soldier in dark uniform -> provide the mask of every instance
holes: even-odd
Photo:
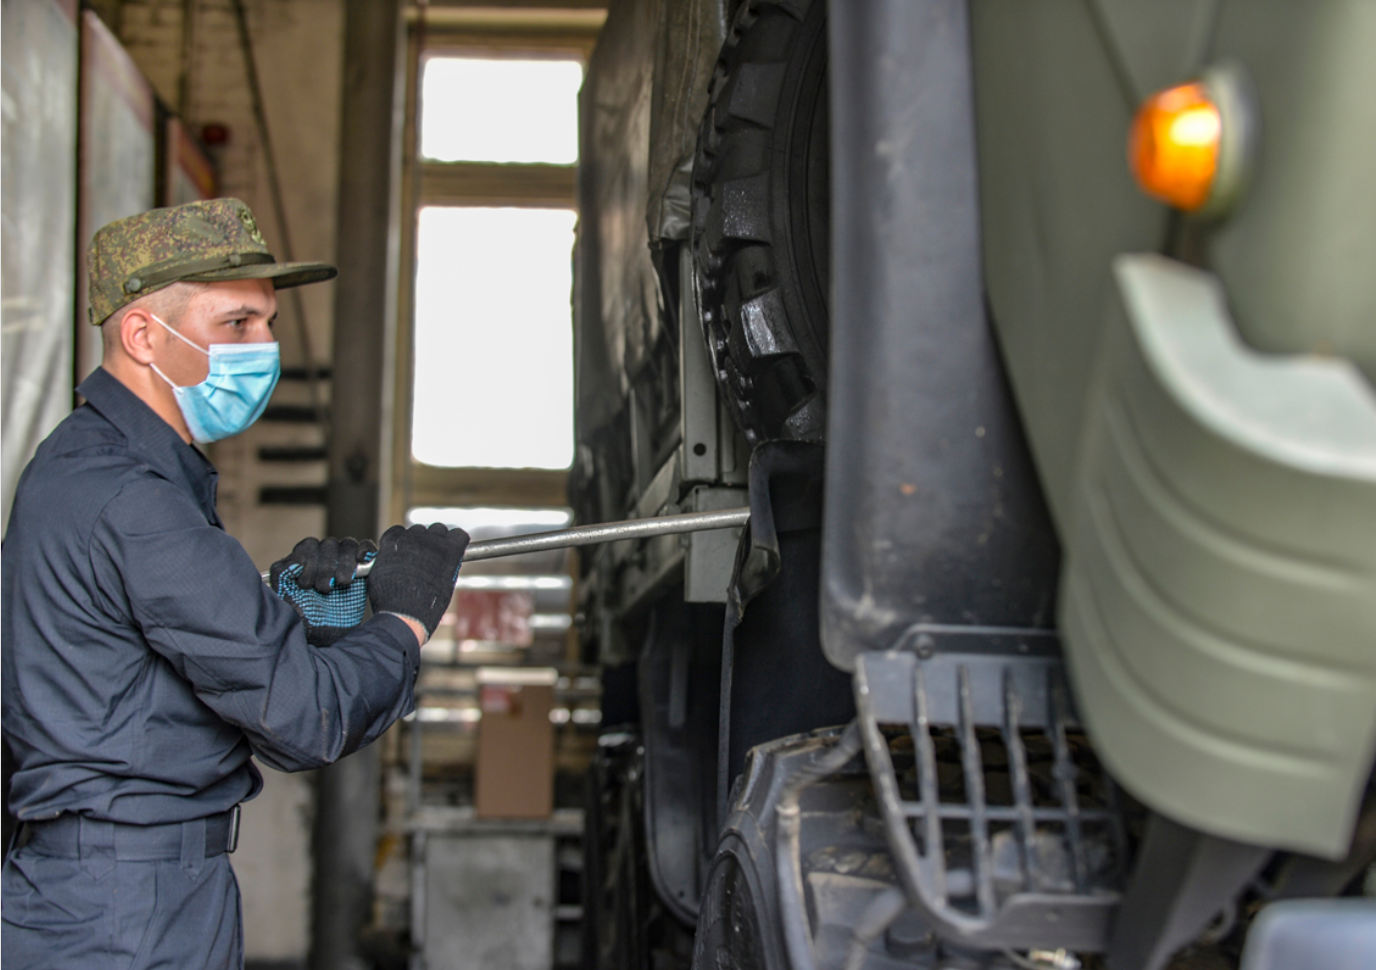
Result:
[[[43,442],[20,481],[3,549],[3,729],[14,759],[9,805],[22,824],[3,868],[3,964],[7,970],[44,967],[241,967],[243,960],[239,895],[227,855],[236,839],[238,806],[263,786],[251,756],[287,772],[320,767],[365,746],[411,709],[420,651],[450,599],[468,536],[439,526],[388,529],[380,544],[307,539],[273,567],[270,589],[240,544],[224,532],[215,509],[216,472],[195,445],[237,434],[261,415],[281,369],[272,329],[277,289],[329,279],[337,272],[323,263],[276,264],[243,202],[218,200],[146,213],[105,226],[89,250],[91,322],[103,326],[104,362],[77,390],[87,400]],[[357,562],[377,556],[370,577],[352,581]]]

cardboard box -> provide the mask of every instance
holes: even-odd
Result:
[[[553,810],[554,754],[554,734],[550,716],[554,688],[545,685],[484,683],[480,687],[481,720],[479,724],[476,775],[475,809],[478,818],[547,818]]]

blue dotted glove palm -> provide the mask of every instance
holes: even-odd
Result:
[[[317,647],[328,647],[364,620],[368,603],[367,579],[353,577],[358,565],[372,560],[377,555],[377,546],[369,541],[306,538],[297,544],[290,555],[272,565],[270,572],[270,587],[293,606],[306,622],[308,642]]]

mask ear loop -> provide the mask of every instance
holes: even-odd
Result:
[[[207,356],[209,356],[209,351],[189,339],[167,324],[157,315],[150,312],[149,315],[159,324],[171,334]]]
[[[209,351],[201,347],[171,327],[157,315],[149,312],[149,316],[171,334],[207,356],[210,356]],[[150,361],[150,368],[174,390],[180,389],[180,386],[172,382],[156,365]]]

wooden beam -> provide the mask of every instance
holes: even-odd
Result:
[[[444,16],[477,20],[543,20],[556,23],[584,23],[595,18],[606,19],[608,0],[483,0],[430,0],[423,7],[426,16]],[[412,4],[407,9],[407,19],[418,18],[422,9],[422,5]]]
[[[414,507],[488,506],[507,507],[567,507],[567,472],[562,470],[463,468],[459,470],[418,464],[413,465],[409,503]]]
[[[577,167],[571,166],[528,164],[444,163],[427,161],[421,164],[419,203],[423,205],[452,205],[475,204],[495,206],[574,207],[576,203]]]
[[[486,6],[429,6],[422,8],[410,7],[407,13],[408,26],[414,31],[424,31],[427,49],[438,47],[501,49],[566,50],[586,57],[591,51],[606,19],[606,10],[598,8],[517,8]]]

